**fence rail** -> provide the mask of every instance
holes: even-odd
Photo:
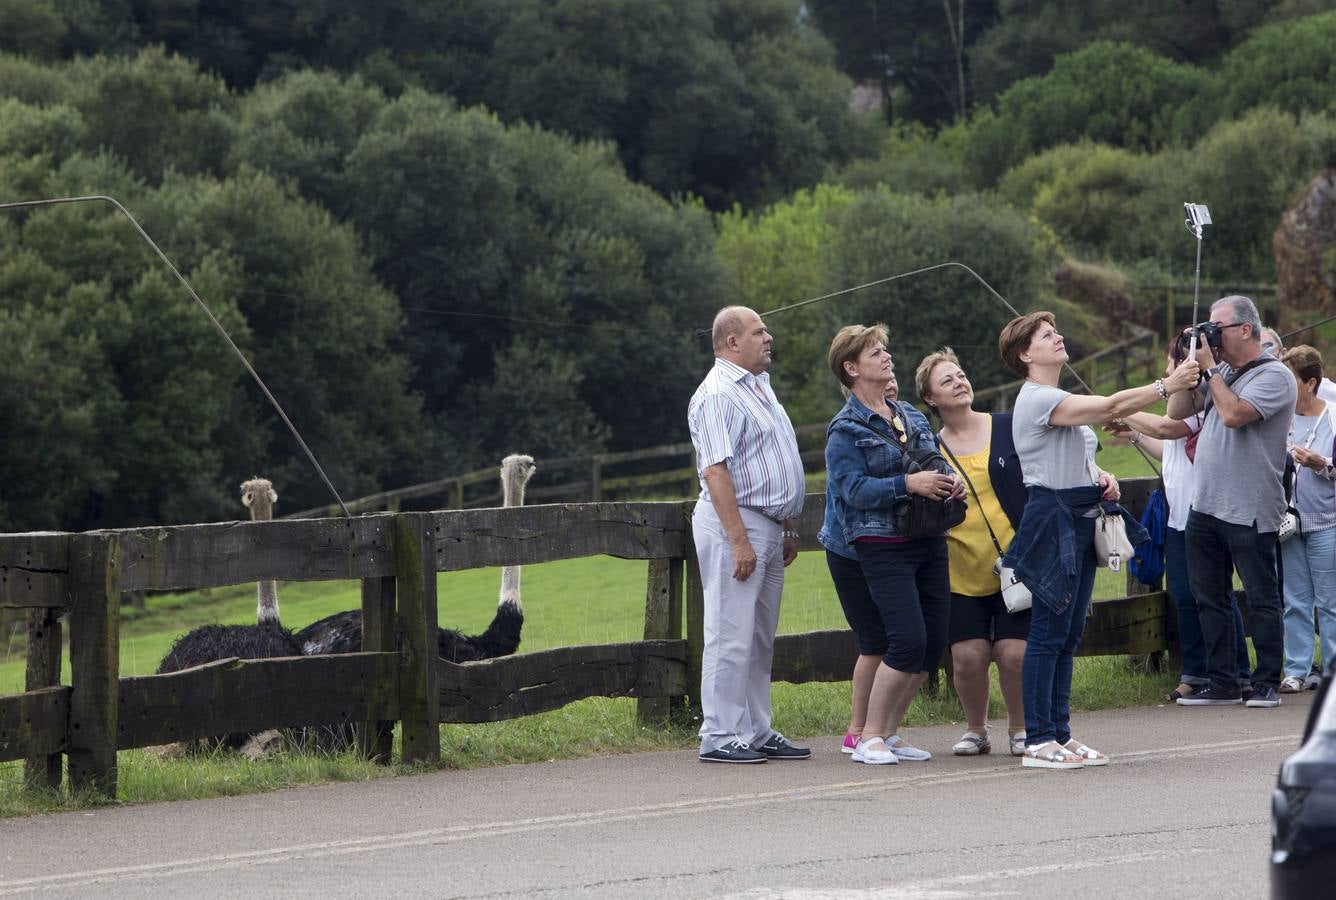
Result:
[[[699,703],[704,597],[690,533],[691,501],[679,502],[615,502],[371,515],[352,518],[227,523],[95,532],[0,535],[0,607],[26,609],[29,620],[26,692],[0,697],[0,761],[24,759],[29,780],[60,786],[60,753],[67,757],[71,786],[116,794],[116,751],[227,733],[328,724],[356,725],[363,754],[388,760],[390,727],[400,722],[404,761],[439,761],[438,723],[496,721],[556,708],[589,696],[635,697],[642,720],[658,722],[672,709]],[[120,594],[139,589],[194,589],[271,578],[291,580],[358,579],[362,583],[363,652],[336,656],[221,661],[171,674],[121,678],[118,667]],[[436,657],[437,571],[605,555],[647,561],[644,639],[626,643],[561,648],[459,665]],[[1164,594],[1130,587],[1128,597],[1094,603],[1082,654],[1148,653],[1171,646]],[[793,682],[848,680],[856,650],[851,633],[841,629],[780,636],[776,643],[773,678]],[[799,523],[800,551],[816,550],[825,496],[811,494]],[[1123,481],[1124,505],[1139,511],[1155,480]],[[60,684],[61,614],[69,615],[70,683]]]

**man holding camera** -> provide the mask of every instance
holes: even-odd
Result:
[[[1180,420],[1204,410],[1205,418],[1197,444],[1195,489],[1185,535],[1190,588],[1198,600],[1200,621],[1207,651],[1209,684],[1176,701],[1182,705],[1237,705],[1243,701],[1236,677],[1235,633],[1230,600],[1232,563],[1243,583],[1249,605],[1250,627],[1257,658],[1249,707],[1278,707],[1283,645],[1282,609],[1277,568],[1277,534],[1285,507],[1282,481],[1288,453],[1287,440],[1297,394],[1296,382],[1286,367],[1262,350],[1260,318],[1254,303],[1244,296],[1229,296],[1211,306],[1209,322],[1197,327],[1197,358],[1203,373],[1197,389],[1169,397],[1168,416]]]

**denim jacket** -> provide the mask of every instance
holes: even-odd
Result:
[[[1086,557],[1090,550],[1089,539],[1078,540],[1074,522],[1101,502],[1101,487],[1093,485],[1056,490],[1036,485],[1030,487],[1030,496],[1019,528],[1004,557],[1003,565],[1014,569],[1017,578],[1029,588],[1034,599],[1041,602],[1060,615],[1072,602]],[[1150,539],[1146,531],[1119,503],[1102,503],[1105,512],[1122,514],[1131,544],[1136,547]]]
[[[892,511],[896,504],[907,500],[905,461],[891,424],[851,395],[842,409],[828,426],[825,456],[827,470],[826,513],[818,538],[825,548],[838,555],[856,559],[851,543],[862,536],[897,537]],[[895,407],[907,429],[909,447],[936,447],[936,440],[925,416],[907,403],[895,402]]]

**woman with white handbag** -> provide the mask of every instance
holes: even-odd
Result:
[[[1032,619],[1022,671],[1022,693],[1025,710],[1027,743],[1021,762],[1026,768],[1065,769],[1106,765],[1108,756],[1071,737],[1069,704],[1074,655],[1082,635],[1097,563],[1116,568],[1128,548],[1098,545],[1106,554],[1097,561],[1097,528],[1106,536],[1125,528],[1145,540],[1145,531],[1125,514],[1106,515],[1101,502],[1119,499],[1117,480],[1093,465],[1098,439],[1088,426],[1135,413],[1170,395],[1196,386],[1199,366],[1191,359],[1154,384],[1122,390],[1109,397],[1071,394],[1058,386],[1068,354],[1051,312],[1039,311],[1011,320],[999,335],[999,351],[1006,366],[1025,380],[1013,408],[1013,436],[1030,496],[1018,531],[1004,559],[1033,593]]]
[[[1333,407],[1316,396],[1324,377],[1321,354],[1312,346],[1299,345],[1284,352],[1282,359],[1296,378],[1298,393],[1288,444],[1297,468],[1292,506],[1297,521],[1294,533],[1281,543],[1284,605],[1284,676],[1278,689],[1282,693],[1294,693],[1306,689],[1314,656],[1314,611],[1318,615],[1323,669],[1336,659],[1336,470],[1331,459],[1336,452],[1336,434],[1333,427]]]
[[[938,440],[957,472],[966,481],[970,503],[965,520],[947,534],[951,596],[948,641],[951,650],[953,682],[966,718],[966,732],[953,748],[954,755],[977,755],[992,752],[987,721],[990,663],[995,663],[1008,718],[1008,748],[1013,756],[1022,756],[1027,741],[1021,692],[1021,670],[1031,618],[1029,591],[1006,570],[1009,584],[1000,584],[1000,561],[1019,524],[1028,496],[1011,436],[1011,414],[973,411],[974,390],[950,347],[928,354],[918,365],[914,382],[921,400],[942,419]]]

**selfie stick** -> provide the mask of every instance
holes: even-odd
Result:
[[[1196,326],[1199,312],[1199,292],[1202,244],[1204,226],[1212,222],[1208,209],[1205,205],[1185,202],[1184,207],[1187,217],[1185,224],[1189,231],[1193,233],[1197,239],[1196,260],[1196,268],[1194,282],[1194,301],[1191,322]],[[1195,359],[1198,339],[1198,330],[1194,327],[1191,335],[1188,358]]]

